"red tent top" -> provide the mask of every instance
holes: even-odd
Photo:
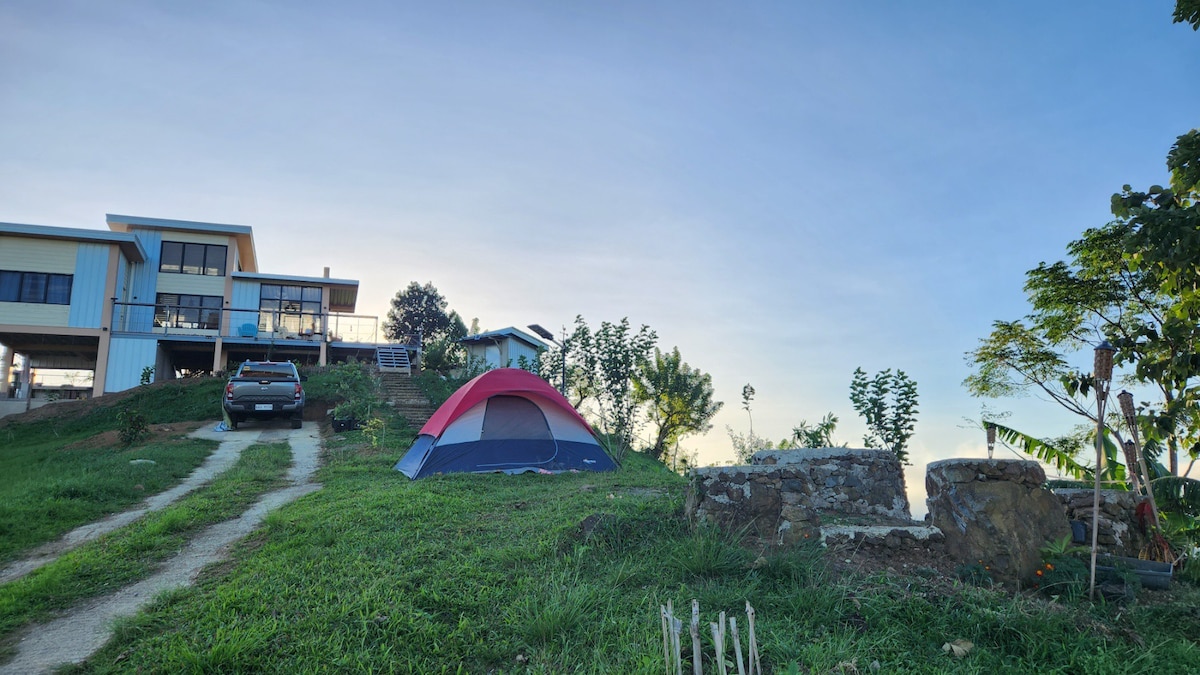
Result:
[[[558,406],[575,418],[594,435],[590,426],[567,400],[546,381],[534,374],[519,368],[503,368],[488,371],[472,379],[461,387],[442,404],[421,429],[420,435],[440,436],[447,426],[465,412],[484,400],[497,395],[512,395],[533,394],[541,397]]]

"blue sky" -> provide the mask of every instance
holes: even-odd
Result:
[[[383,315],[390,297],[413,280],[434,282],[457,311],[489,328],[621,319],[648,324],[693,365],[711,373],[725,407],[708,436],[685,440],[707,463],[732,456],[724,425],[746,430],[738,399],[743,383],[756,386],[755,431],[776,437],[831,410],[842,419],[838,437],[857,445],[863,430],[847,399],[853,369],[901,368],[918,382],[921,401],[909,485],[919,489],[924,461],[982,452],[981,433],[960,428],[980,407],[959,385],[968,372],[963,357],[995,320],[1024,315],[1023,274],[1042,260],[1059,260],[1071,238],[1108,220],[1108,197],[1126,182],[1140,187],[1166,181],[1165,154],[1176,136],[1197,125],[1200,35],[1170,20],[1170,0],[1089,3],[827,2],[719,3],[698,2],[306,3],[241,1],[200,3],[7,2],[0,10],[0,221],[102,228],[105,212],[253,225],[263,270],[359,279],[361,313]],[[1013,424],[1047,436],[1073,422],[1038,400],[999,403],[1014,412]]]

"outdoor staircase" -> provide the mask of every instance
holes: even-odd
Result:
[[[428,400],[418,387],[410,375],[394,371],[384,371],[381,367],[380,377],[387,402],[395,408],[399,414],[405,418],[414,429],[420,429],[434,413],[436,409]]]
[[[376,356],[378,368],[381,373],[402,373],[408,375],[413,374],[407,346],[402,344],[384,344],[376,347]]]

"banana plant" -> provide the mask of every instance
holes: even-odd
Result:
[[[998,438],[1006,444],[1055,467],[1060,473],[1081,481],[1093,480],[1094,475],[1093,469],[1075,460],[1078,449],[1068,449],[1047,439],[1039,439],[1007,426],[992,422],[986,424],[992,424],[996,429]],[[1123,452],[1118,444],[1109,434],[1105,433],[1102,446],[1105,460],[1101,475],[1101,480],[1111,485],[1119,485],[1128,490],[1126,467],[1121,462]],[[1094,443],[1094,432],[1092,438]]]

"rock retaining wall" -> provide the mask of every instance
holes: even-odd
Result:
[[[891,520],[897,525],[911,523],[901,467],[892,452],[873,450],[820,449],[764,452],[754,455],[754,465],[694,469],[688,492],[686,511],[691,522],[710,522],[736,532],[746,527],[750,533],[785,545],[817,536],[824,521],[841,521],[858,517]]]
[[[973,459],[949,459],[928,464],[926,481],[930,522],[944,533],[947,553],[963,563],[975,563],[981,560],[999,577],[1024,578],[1031,576],[1040,564],[1042,547],[1048,542],[1070,535],[1071,530],[1059,498],[1044,487],[1045,475],[1040,465],[1033,461]]]
[[[1102,490],[1100,494],[1100,511],[1098,541],[1098,550],[1102,553],[1108,553],[1121,556],[1136,557],[1147,541],[1136,522],[1136,507],[1140,496],[1132,492],[1124,491]],[[1076,544],[1090,546],[1094,494],[1092,489],[1057,488],[1053,491],[1064,507],[1067,519],[1082,526],[1083,538],[1076,537]]]

